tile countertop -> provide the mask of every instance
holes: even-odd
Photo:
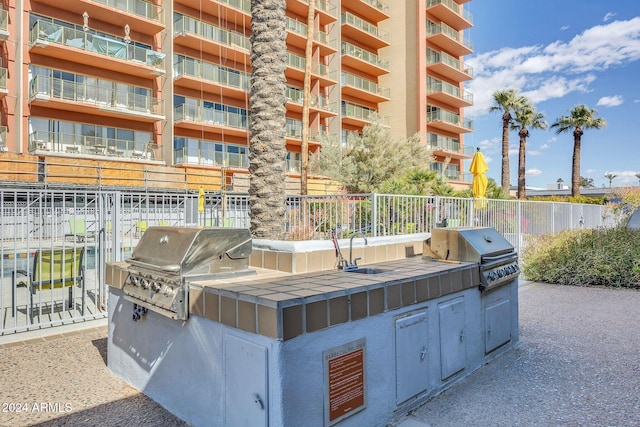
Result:
[[[381,274],[363,274],[332,270],[311,273],[293,274],[272,270],[256,270],[256,274],[225,279],[195,281],[189,282],[189,311],[191,315],[207,318],[235,328],[281,340],[288,340],[300,335],[359,320],[393,310],[421,303],[478,286],[479,282],[479,270],[476,263],[438,261],[418,256],[401,260],[370,264],[362,267],[391,270]]]
[[[267,269],[256,269],[256,274],[213,280],[194,281],[189,283],[193,286],[209,289],[216,289],[229,296],[248,297],[259,303],[277,303],[284,306],[301,303],[300,298],[324,297],[329,298],[387,284],[401,283],[431,276],[437,276],[476,267],[476,263],[436,260],[417,256],[400,260],[359,266],[365,268],[377,268],[388,270],[380,274],[366,274],[347,272],[340,270],[328,270],[311,273],[293,274]]]

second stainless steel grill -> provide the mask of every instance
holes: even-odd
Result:
[[[431,233],[430,250],[439,258],[448,260],[478,263],[480,271],[480,282],[479,289],[483,291],[498,287],[518,277],[520,273],[520,269],[518,265],[518,255],[513,246],[499,233],[493,228],[434,228]]]

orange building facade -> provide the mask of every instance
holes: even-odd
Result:
[[[0,42],[3,46],[0,74],[0,101],[2,105],[0,156],[0,180],[130,187],[148,186],[155,181],[161,187],[244,190],[248,171],[250,51],[250,0],[177,0],[173,1],[113,0],[80,0],[69,2],[50,0],[6,1],[0,13]],[[309,112],[309,152],[318,152],[324,137],[347,139],[350,132],[360,133],[375,114],[399,138],[417,133],[434,151],[437,167],[454,184],[466,185],[462,163],[473,153],[464,147],[463,135],[472,130],[462,111],[473,102],[463,88],[473,75],[462,59],[473,51],[464,33],[473,23],[461,0],[411,0],[389,4],[374,0],[317,0],[314,21]],[[287,49],[287,109],[286,132],[288,181],[294,193],[300,177],[304,71],[308,5],[306,0],[288,0],[286,9]],[[311,180],[326,190],[331,187],[320,177]],[[417,17],[408,23],[407,16]]]

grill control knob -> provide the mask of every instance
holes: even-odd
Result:
[[[141,285],[143,289],[148,289],[149,287],[149,282],[145,279],[141,279],[140,281],[140,285]]]
[[[161,285],[154,281],[154,282],[151,283],[151,290],[156,293],[158,293],[160,291],[161,287]]]

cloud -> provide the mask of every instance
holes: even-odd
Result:
[[[598,101],[596,105],[599,106],[611,107],[616,106],[623,104],[623,97],[620,95],[616,95],[614,96],[609,96],[601,97]]]
[[[616,13],[612,12],[608,12],[603,18],[603,21],[606,22],[610,21],[615,15],[616,17]]]
[[[604,173],[606,174],[611,173],[617,177],[612,181],[614,185],[620,186],[629,185],[633,185],[638,184],[639,180],[635,175],[640,171],[609,171]],[[608,179],[607,182],[608,184]]]
[[[540,150],[546,150],[550,148],[550,145],[545,143],[546,144],[544,144],[540,146]]]
[[[563,31],[564,31],[570,28],[570,26],[568,25],[563,25],[565,26],[561,26],[560,30]]]
[[[533,156],[537,156],[543,154],[539,151],[535,150],[528,150],[527,153],[528,155]]]
[[[622,66],[640,59],[640,16],[627,20],[610,22],[589,28],[568,41],[556,41],[547,45],[537,45],[514,48],[508,47],[475,55],[467,60],[468,64],[474,68],[474,79],[468,84],[468,90],[474,94],[474,106],[465,109],[466,115],[473,119],[490,113],[489,109],[493,104],[492,94],[497,90],[513,87],[536,103],[563,97],[571,93],[588,93],[600,73],[612,67]]]
[[[508,151],[508,155],[511,156],[518,155],[519,151],[518,149],[509,149]]]
[[[543,172],[540,170],[536,168],[530,168],[532,169],[528,169],[525,173],[526,176],[538,176],[542,174]]]

